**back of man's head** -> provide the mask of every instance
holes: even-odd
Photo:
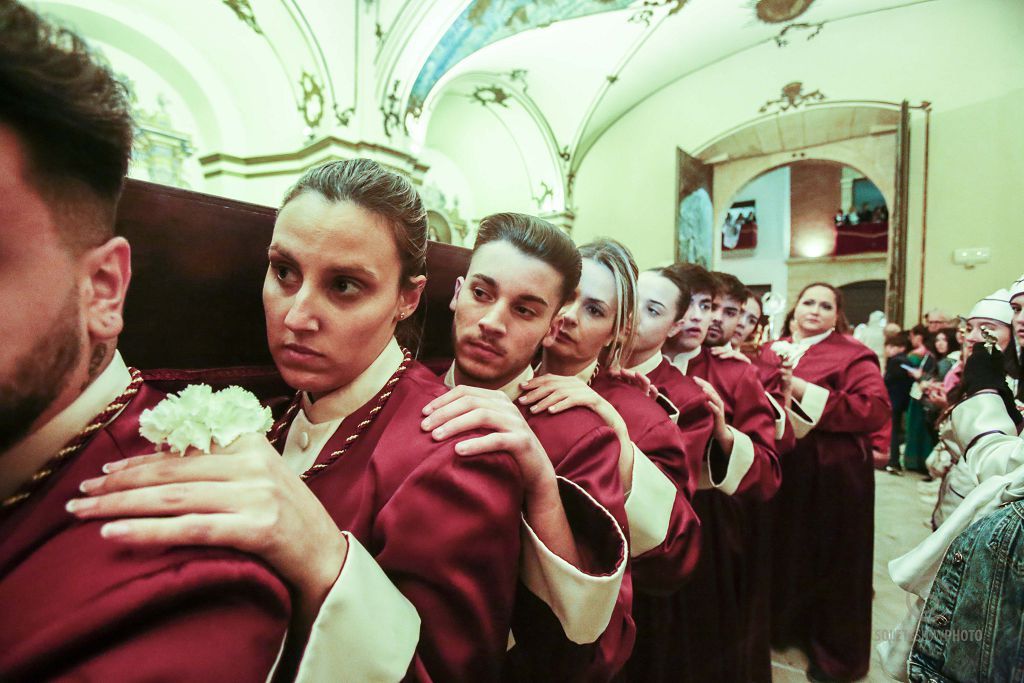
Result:
[[[730,298],[737,302],[742,306],[747,300],[749,291],[743,283],[736,276],[724,272],[716,271],[711,274],[717,282],[719,295]]]
[[[550,266],[563,277],[561,291],[562,299],[560,303],[564,303],[572,297],[579,283],[582,267],[582,260],[578,249],[567,235],[549,222],[526,214],[514,213],[500,213],[487,216],[480,223],[474,246],[474,251],[489,243],[503,241],[508,243],[526,255],[539,259]]]
[[[715,296],[720,293],[718,281],[708,270],[699,265],[686,262],[678,262],[665,267],[660,271],[663,275],[672,281],[689,297],[699,293]],[[681,316],[686,311],[680,311]]]
[[[129,104],[124,87],[95,58],[81,39],[65,29],[49,25],[34,13],[13,0],[0,0],[0,125],[14,131],[21,144],[27,160],[26,178],[49,206],[64,242],[77,252],[103,243],[113,235],[115,211],[130,157],[133,129]]]

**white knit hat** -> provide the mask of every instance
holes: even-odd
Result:
[[[1011,301],[1019,296],[1024,295],[1024,273],[1023,275],[1013,283],[1009,291],[1009,299]]]
[[[1010,293],[1005,289],[1000,289],[977,302],[967,317],[968,320],[976,318],[987,319],[1011,325],[1014,313],[1009,303]]]

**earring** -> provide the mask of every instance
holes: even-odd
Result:
[[[404,313],[400,313],[399,318],[400,320],[404,320],[406,316],[407,315],[403,312]]]

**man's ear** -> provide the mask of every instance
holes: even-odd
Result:
[[[123,308],[131,276],[131,252],[129,243],[122,237],[114,237],[102,245],[89,250],[80,258],[82,309],[91,344],[115,339],[123,330]]]
[[[668,331],[667,338],[670,338],[678,334],[682,329],[684,327],[685,321],[682,317],[673,323],[670,327]]]
[[[405,319],[411,316],[417,308],[421,299],[427,279],[425,275],[419,275],[410,279],[410,281],[401,288],[399,309],[397,315],[399,320]]]
[[[462,276],[458,276],[455,282],[453,297],[450,302],[449,306],[450,310],[454,313],[456,309],[456,303],[460,293],[461,289],[465,282],[465,278]]]
[[[563,321],[563,317],[560,312],[553,316],[547,332],[541,341],[541,345],[544,349],[550,347],[555,341],[558,334],[561,329]]]

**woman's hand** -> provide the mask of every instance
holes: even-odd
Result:
[[[620,443],[620,453],[619,466],[620,476],[625,491],[631,490],[633,465],[633,448],[626,423],[612,405],[583,381],[575,377],[548,374],[537,377],[521,385],[524,392],[518,400],[524,405],[528,405],[532,414],[546,410],[551,413],[558,413],[573,407],[584,407],[593,411],[610,427],[614,430]]]
[[[70,500],[68,510],[80,519],[115,518],[100,529],[103,537],[134,545],[198,545],[230,547],[259,556],[275,568],[300,594],[299,614],[314,615],[339,575],[348,549],[347,541],[315,495],[298,476],[286,467],[280,456],[263,435],[250,434],[240,437],[226,448],[214,447],[212,455],[195,454],[184,457],[165,451],[112,462],[104,466],[105,475],[82,483],[80,488],[87,497]]]
[[[608,375],[614,378],[637,387],[647,395],[650,399],[656,399],[659,393],[658,388],[655,386],[647,375],[638,371],[620,368],[608,371]]]
[[[517,400],[522,404],[530,407],[531,414],[546,410],[551,413],[559,413],[573,407],[586,407],[597,413],[622,438],[629,440],[628,431],[624,422],[618,412],[602,397],[588,385],[576,377],[553,375],[538,376],[521,385],[524,392]]]
[[[728,358],[742,361],[748,364],[751,364],[751,359],[745,354],[734,348],[729,343],[721,346],[711,348],[710,353],[714,356],[720,358]]]
[[[484,429],[491,433],[462,440],[454,446],[457,454],[465,456],[494,452],[507,452],[514,458],[524,479],[525,497],[525,515],[530,525],[549,549],[574,566],[580,566],[580,556],[561,500],[554,468],[547,453],[519,410],[506,395],[499,391],[460,385],[425,406],[421,428],[430,432],[434,440],[444,440],[468,431]]]

